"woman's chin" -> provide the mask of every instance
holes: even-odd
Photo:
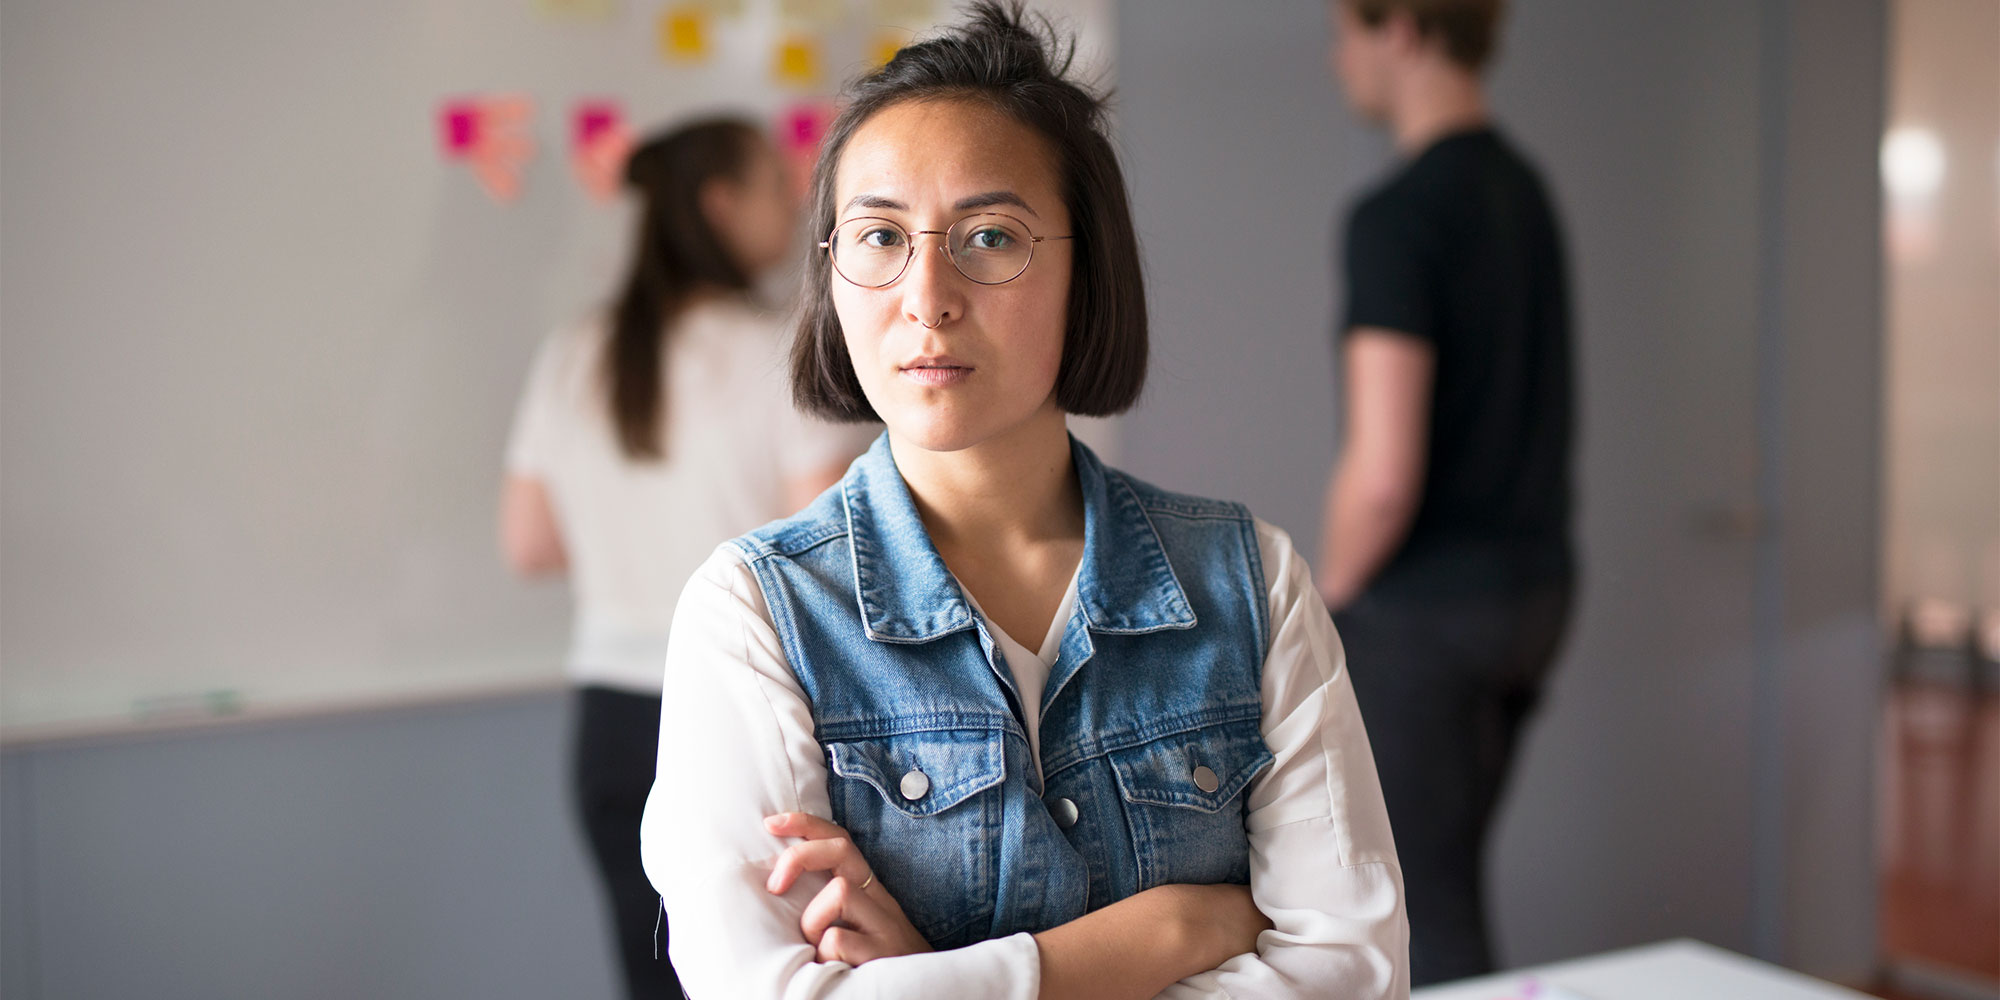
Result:
[[[903,443],[926,451],[943,453],[960,451],[978,444],[990,435],[968,426],[963,421],[952,419],[939,419],[931,415],[915,419],[891,420],[887,425],[891,437]]]
[[[1012,415],[994,413],[992,407],[982,407],[967,399],[907,401],[885,412],[878,407],[893,438],[906,445],[941,453],[962,451],[1006,434],[1014,422],[1006,418]]]
[[[903,445],[937,453],[957,452],[1003,439],[1017,438],[1024,433],[1039,438],[1041,430],[1049,430],[1060,437],[1066,431],[1065,416],[1050,400],[1041,408],[1023,413],[1000,413],[967,405],[913,405],[893,408],[886,414],[879,406],[876,411],[883,416],[891,437]]]

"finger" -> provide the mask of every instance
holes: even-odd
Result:
[[[886,893],[878,886],[872,890],[860,888],[860,884],[837,876],[810,902],[801,916],[801,931],[809,941],[819,943],[830,930],[842,928],[874,937],[891,931],[901,923],[908,923]]]
[[[825,871],[848,879],[858,885],[866,881],[871,874],[868,864],[851,841],[844,838],[823,840],[808,840],[788,846],[777,858],[767,882],[767,889],[774,894],[788,892],[800,874],[810,871]]]
[[[845,921],[852,922],[845,914],[853,892],[853,883],[841,877],[834,877],[807,905],[800,916],[800,928],[804,939],[818,947],[823,943],[824,935],[838,923]]]
[[[858,884],[866,882],[871,872],[864,858],[848,839],[839,839],[801,841],[786,848],[774,861],[772,873],[767,880],[767,888],[774,893],[786,893],[800,875],[809,871],[823,871],[848,878]]]
[[[836,926],[828,930],[816,950],[820,961],[839,961],[855,967],[878,959],[912,953],[891,947],[888,938],[876,931],[846,926]]]
[[[816,957],[819,962],[841,962],[858,967],[867,960],[858,953],[864,949],[867,935],[842,927],[836,927],[828,930],[817,946]]]
[[[789,812],[766,817],[765,822],[767,831],[776,835],[799,837],[811,840],[838,838],[848,837],[846,830],[828,820],[803,812]]]

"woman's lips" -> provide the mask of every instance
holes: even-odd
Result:
[[[901,375],[922,385],[936,387],[955,385],[967,379],[973,372],[973,368],[962,366],[941,364],[913,366],[900,369]]]

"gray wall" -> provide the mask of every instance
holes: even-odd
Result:
[[[1785,108],[1771,184],[1778,214],[1772,247],[1774,352],[1766,379],[1778,401],[1771,433],[1776,468],[1770,472],[1775,550],[1769,572],[1778,599],[1771,625],[1773,652],[1764,662],[1774,690],[1775,738],[1762,763],[1781,794],[1773,807],[1769,917],[1763,949],[1799,967],[1853,980],[1876,958],[1876,776],[1886,647],[1879,622],[1883,543],[1884,314],[1881,185],[1874,155],[1886,120],[1887,10],[1882,0],[1816,0],[1771,5],[1785,41],[1784,69],[1773,97]]]
[[[567,702],[552,695],[111,741],[9,749],[0,760],[0,863],[4,863],[4,953],[0,953],[0,992],[12,1000],[142,997],[201,1000],[487,997],[610,997],[614,995],[610,946],[584,849],[565,805],[562,760]]]
[[[1345,124],[1327,78],[1323,5],[1309,0],[1221,5],[1191,2],[1126,2],[1118,17],[1119,85],[1115,98],[1118,142],[1132,190],[1148,280],[1153,359],[1145,397],[1121,427],[1121,454],[1128,469],[1170,488],[1246,501],[1259,516],[1292,531],[1308,554],[1316,552],[1319,506],[1334,453],[1331,326],[1337,289],[1332,278],[1335,210],[1385,163],[1387,141]]]

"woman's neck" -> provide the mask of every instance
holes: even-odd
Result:
[[[948,557],[958,551],[1081,540],[1083,532],[1082,500],[1062,412],[1051,406],[1028,423],[1004,435],[958,451],[933,452],[900,442],[892,433],[890,444],[899,470],[910,489],[918,511],[933,542]]]

